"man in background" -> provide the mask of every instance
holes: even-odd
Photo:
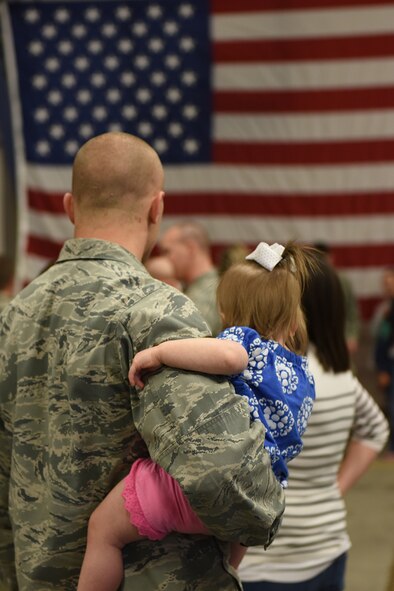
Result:
[[[168,228],[164,233],[160,241],[160,249],[173,263],[177,279],[184,285],[184,293],[194,302],[206,321],[214,337],[221,331],[221,320],[216,301],[216,293],[219,277],[211,255],[209,236],[205,228],[196,222],[187,221],[178,223]]]

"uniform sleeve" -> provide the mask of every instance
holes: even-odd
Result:
[[[264,429],[259,423],[250,423],[248,403],[236,394],[227,379],[167,368],[149,376],[143,390],[134,397],[132,402],[135,424],[148,447],[152,459],[178,481],[194,510],[216,537],[228,541],[239,541],[246,545],[268,545],[276,533],[284,507],[284,492],[272,472],[269,454],[264,449]],[[144,327],[138,331],[139,338],[134,343],[137,350],[171,338],[204,336],[204,329],[195,307],[188,299],[165,292],[159,297],[144,302],[143,310],[134,310],[134,322],[140,325],[139,314],[144,314]]]
[[[11,369],[8,362],[11,358],[10,354],[2,354],[0,357],[0,462],[0,587],[6,591],[12,591],[17,589],[15,569],[14,568],[14,551],[12,530],[9,516],[8,501],[11,457],[12,443],[11,434],[7,428],[7,424],[9,425],[7,405],[8,397],[8,389],[7,384],[11,374]],[[7,351],[4,316],[0,319],[0,345],[3,352]]]
[[[354,422],[352,429],[352,438],[364,443],[377,451],[381,451],[386,443],[389,435],[389,428],[388,423],[383,413],[377,404],[368,392],[355,377],[356,399]]]

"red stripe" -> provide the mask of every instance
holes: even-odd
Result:
[[[367,321],[371,319],[375,311],[378,304],[382,301],[381,298],[375,297],[368,298],[358,298],[358,302],[361,318]]]
[[[224,41],[215,43],[213,53],[215,63],[290,62],[303,60],[312,61],[319,61],[324,60],[390,56],[394,55],[394,35],[389,35],[359,36],[313,39],[308,38],[288,40],[270,40],[231,42]]]
[[[223,164],[245,164],[274,165],[278,164],[291,165],[321,165],[384,162],[392,162],[394,158],[394,140],[369,140],[365,141],[300,142],[282,143],[251,143],[229,142],[216,142],[213,146],[213,162]]]
[[[28,238],[27,253],[42,257],[49,260],[53,259],[53,260],[57,259],[60,251],[64,243],[57,243],[48,239],[43,238],[36,236],[30,234]]]
[[[244,0],[241,2],[229,2],[229,0],[211,0],[212,13],[223,13],[227,14],[236,13],[274,11],[286,11],[313,8],[319,9],[326,8],[337,8],[351,6],[366,6],[375,7],[381,5],[393,5],[393,0],[263,0]]]
[[[365,215],[394,214],[394,192],[380,193],[349,193],[315,194],[308,195],[302,194],[282,195],[272,194],[208,193],[195,193],[185,192],[179,195],[169,193],[165,200],[165,215],[175,215],[179,214],[192,215],[253,215],[287,217],[292,216],[308,217],[325,216],[340,216],[345,215],[352,216]]]
[[[29,208],[34,209],[32,210],[42,211],[53,214],[60,214],[65,215],[65,211],[63,205],[63,197],[64,193],[59,194],[57,193],[47,193],[44,191],[32,189],[28,189],[28,202]]]
[[[244,112],[250,114],[256,113],[279,112],[309,112],[346,111],[390,108],[394,107],[394,86],[374,88],[314,90],[298,91],[238,91],[215,91],[213,98],[214,113],[240,113]]]

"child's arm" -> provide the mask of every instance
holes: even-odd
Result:
[[[137,353],[134,358],[129,373],[129,379],[131,384],[142,388],[144,385],[140,375],[144,372],[153,371],[164,365],[175,368],[212,374],[229,375],[240,373],[247,367],[248,355],[243,346],[233,341],[213,338],[191,338],[164,342],[158,345]]]

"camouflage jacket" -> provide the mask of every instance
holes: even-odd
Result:
[[[172,534],[160,542],[140,541],[124,549],[125,573],[123,589],[183,591],[233,590],[242,588],[227,561],[228,541],[238,540],[247,545],[266,544],[274,537],[284,506],[283,493],[272,472],[269,458],[263,447],[264,430],[257,422],[250,425],[247,403],[235,393],[226,379],[165,368],[151,375],[141,393],[128,384],[128,371],[134,352],[169,339],[208,335],[208,330],[191,301],[171,287],[152,279],[134,256],[120,246],[100,240],[74,239],[67,241],[56,264],[19,293],[1,315],[0,330],[0,578],[10,581],[9,588],[21,591],[75,591],[85,546],[88,517],[117,480],[126,474],[134,458],[148,454],[179,482],[196,512],[212,532],[213,537]]]
[[[219,280],[218,272],[214,269],[198,278],[185,289],[185,294],[193,301],[209,327],[214,337],[222,330],[222,323],[218,309],[216,299],[216,293]]]

